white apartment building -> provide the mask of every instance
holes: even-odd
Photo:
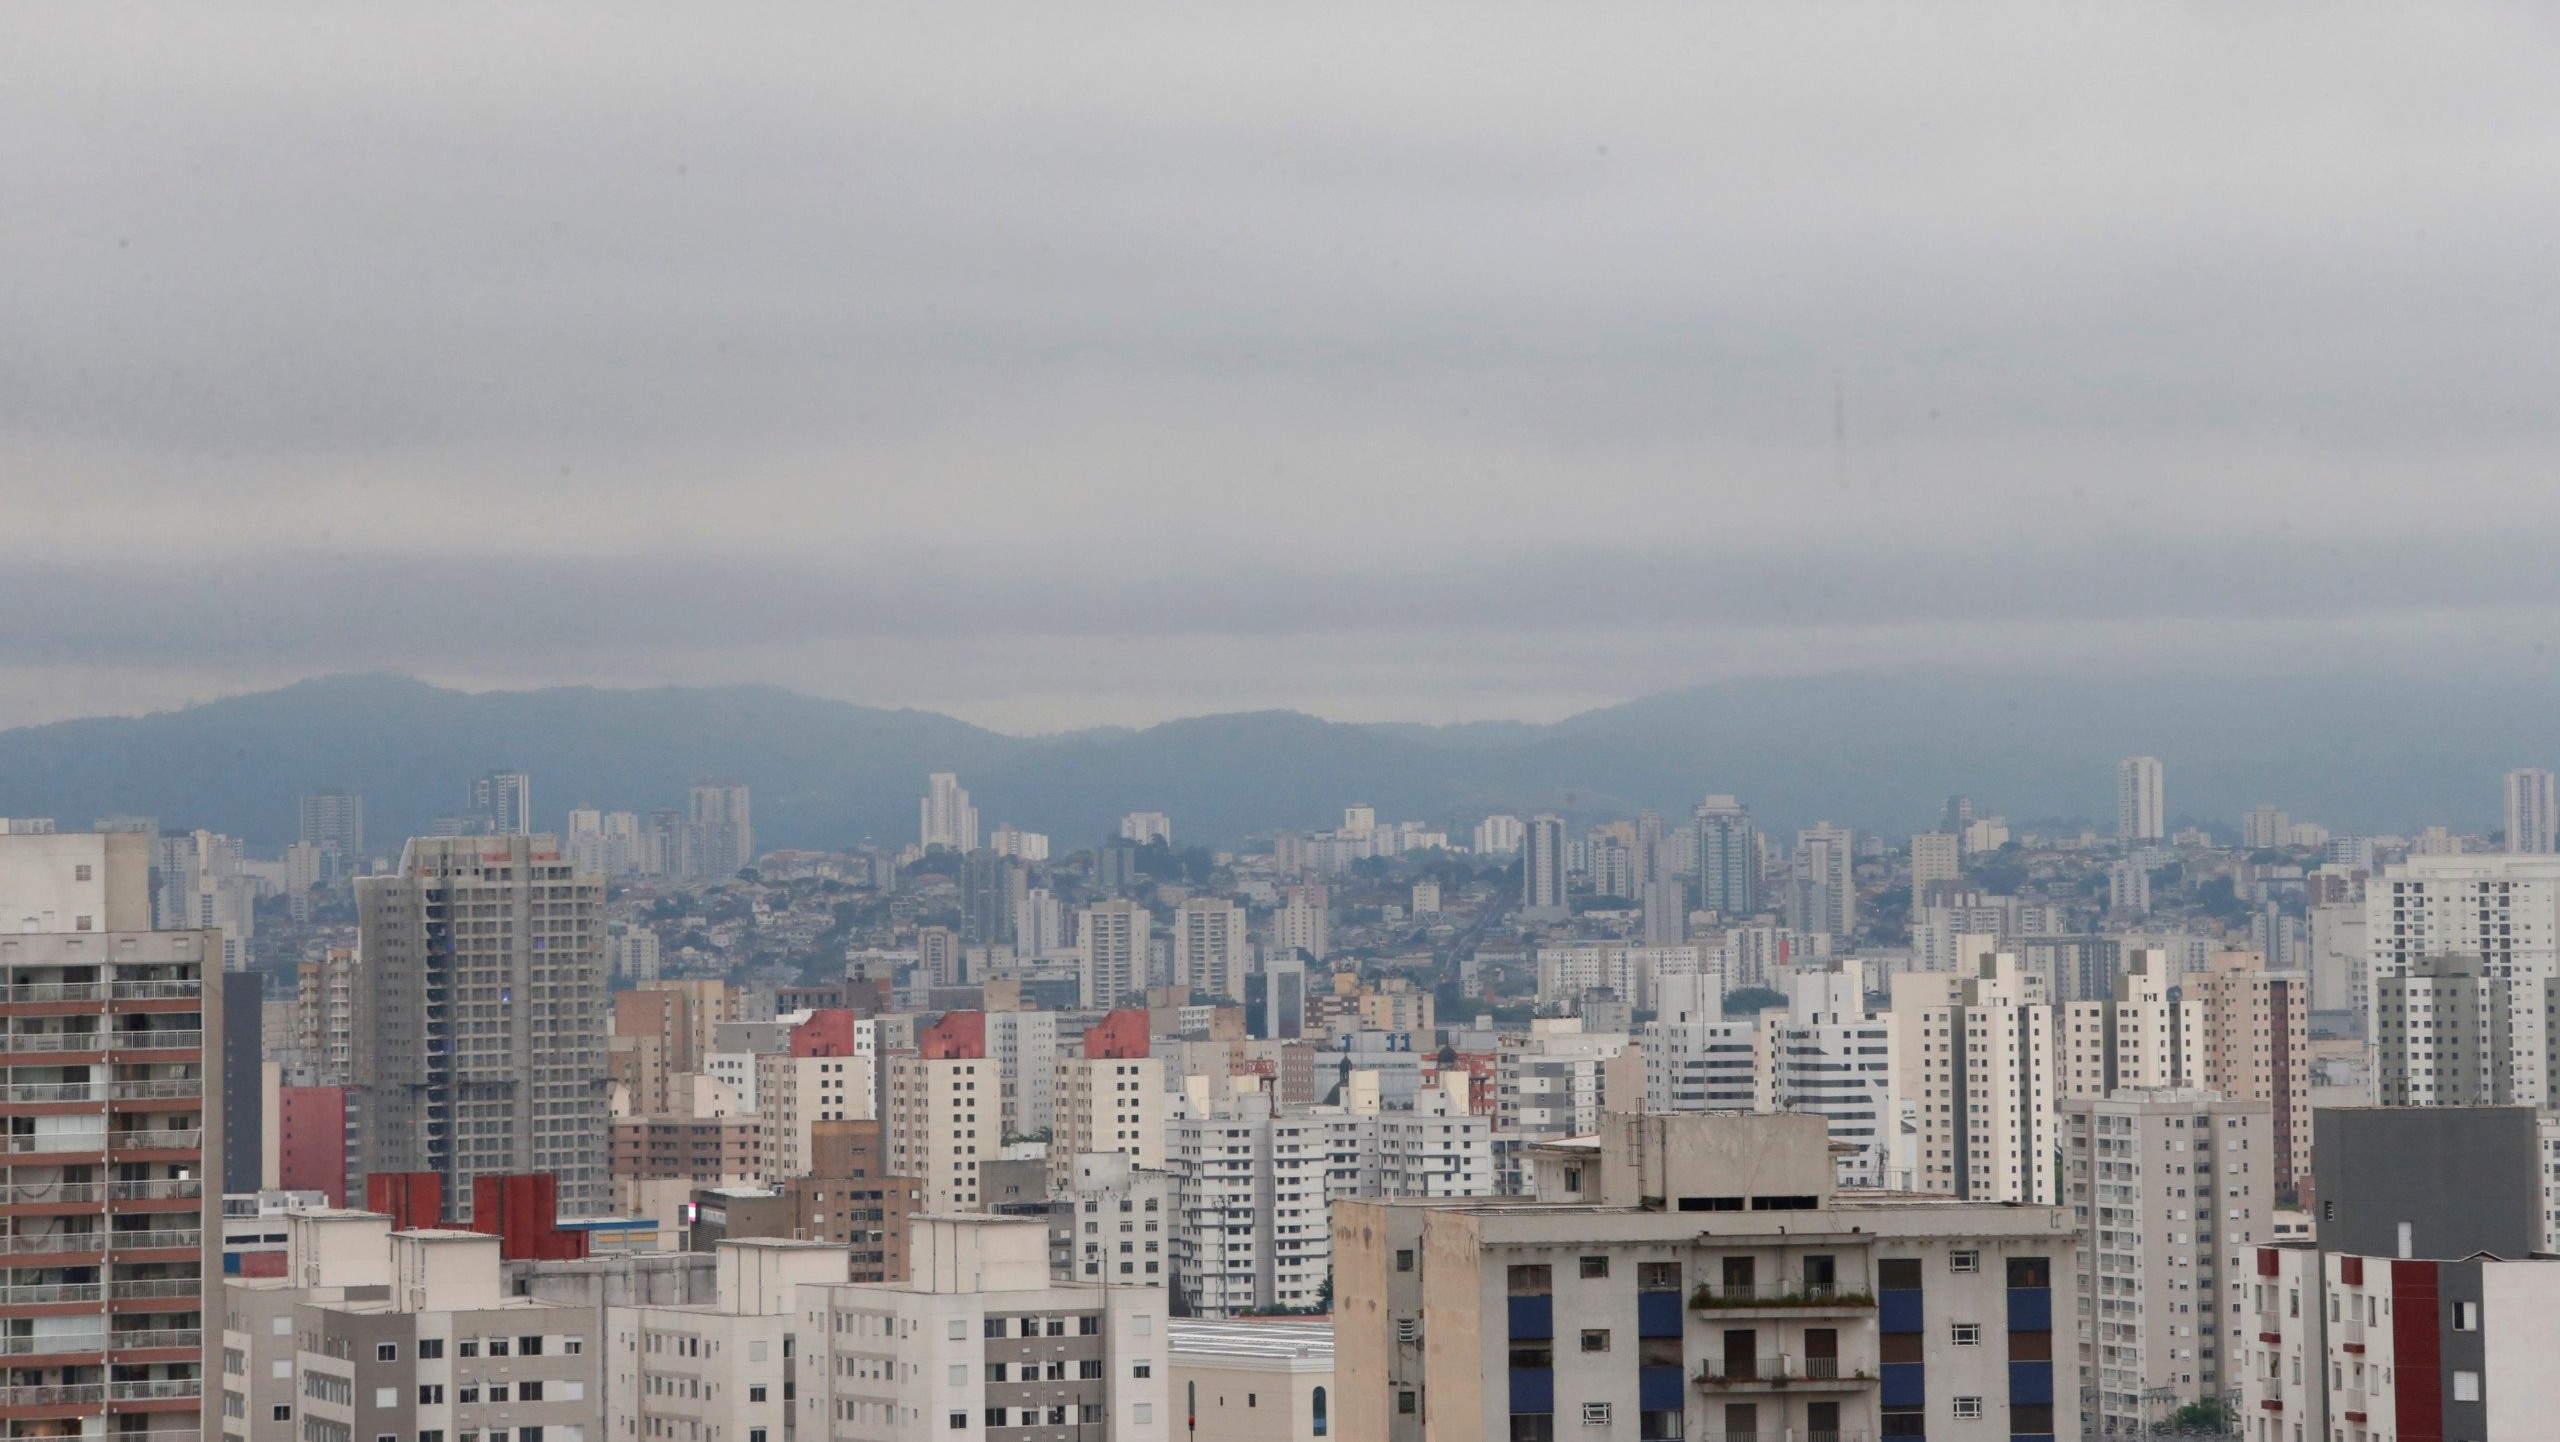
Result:
[[[1331,1263],[1326,1189],[1329,1153],[1328,1116],[1312,1111],[1280,1111],[1267,1091],[1218,1095],[1211,1078],[1193,1077],[1174,1099],[1168,1116],[1165,1168],[1174,1183],[1177,1213],[1171,1246],[1176,1287],[1189,1299],[1194,1315],[1220,1317],[1275,1308],[1318,1307]]]
[[[1060,1048],[1057,1026],[1058,1014],[1050,1011],[991,1011],[985,1014],[986,1046],[989,1059],[997,1064],[1000,1083],[1000,1123],[1006,1136],[1028,1136],[1050,1130],[1054,1125],[1056,1069]]]
[[[764,1175],[770,1183],[806,1174],[811,1168],[810,1136],[812,1123],[823,1120],[860,1120],[873,1118],[875,1076],[871,1064],[857,1058],[768,1053],[754,1056],[755,1083],[740,1099],[742,1108],[764,1116],[768,1160]]]
[[[2119,762],[2117,777],[2117,839],[2128,844],[2157,841],[2166,836],[2164,768],[2158,758],[2149,756],[2127,756]]]
[[[1177,906],[1172,922],[1173,974],[1176,983],[1211,999],[1242,1003],[1251,954],[1244,907],[1232,901],[1207,897],[1190,897]]]
[[[1141,1168],[1125,1153],[1087,1153],[1073,1157],[1067,1181],[1056,1189],[1054,1206],[1061,1215],[1052,1225],[1052,1270],[1055,1275],[1114,1285],[1168,1286],[1173,1276],[1171,1245],[1180,1211],[1174,1178],[1165,1171]]]
[[[1513,853],[1520,850],[1526,827],[1519,817],[1507,815],[1492,815],[1478,822],[1473,835],[1473,850],[1480,855]]]
[[[1631,1103],[1642,1094],[1641,1054],[1629,1054],[1629,1037],[1622,1032],[1586,1033],[1579,1018],[1533,1018],[1528,1032],[1503,1033],[1497,1040],[1497,1128],[1524,1142],[1589,1134],[1597,1126],[1601,1111],[1613,1103]]]
[[[1064,1182],[1075,1156],[1093,1152],[1118,1152],[1131,1156],[1139,1167],[1162,1171],[1166,1166],[1166,1096],[1164,1062],[1156,1057],[1098,1057],[1070,1056],[1057,1062],[1054,1126],[1049,1152],[1053,1187]]]
[[[2020,971],[2015,956],[2000,952],[1982,962],[1973,974],[1907,973],[1894,977],[1892,1016],[1901,1097],[1917,1105],[1916,1187],[1969,1200],[2049,1205],[2057,1196],[2054,1168],[2058,1037],[2040,976]]]
[[[2370,982],[2404,973],[2421,957],[2470,955],[2482,958],[2485,976],[2517,985],[2538,996],[2544,984],[2560,976],[2560,857],[2546,854],[2414,855],[2390,866],[2366,887],[2366,928],[2372,955]],[[2543,1058],[2551,1040],[2542,1006],[2519,1001],[2512,1010],[2511,1067],[2520,1088],[2515,1101],[2540,1107],[2556,1103],[2545,1089]]]
[[[1909,1159],[1902,1157],[1891,1017],[1865,1010],[1864,967],[1851,960],[1834,971],[1800,971],[1787,978],[1788,1008],[1761,1012],[1759,1111],[1811,1113],[1826,1119],[1840,1186],[1912,1188]]]
[[[597,1309],[510,1295],[502,1273],[498,1235],[446,1230],[390,1231],[391,1218],[368,1212],[288,1213],[287,1273],[279,1278],[225,1279],[221,1433],[234,1442],[296,1437],[322,1442],[393,1436],[601,1438],[604,1401],[602,1319]]]
[[[1081,911],[1078,937],[1080,1000],[1085,1007],[1112,1008],[1144,989],[1153,920],[1146,908],[1128,899],[1112,899]]]
[[[2556,790],[2554,773],[2546,768],[2528,767],[2510,770],[2505,777],[2505,848],[2511,854],[2547,854],[2555,851],[2555,841],[2560,839],[2560,790]]]
[[[1661,986],[1665,978],[1721,971],[1709,965],[1700,947],[1691,945],[1639,946],[1602,942],[1540,947],[1537,953],[1539,1003],[1560,1004],[1577,1001],[1584,993],[1604,988],[1632,1006],[1647,1010],[1660,1010]]]
[[[994,1064],[984,1057],[934,1057],[894,1054],[886,1062],[886,1093],[882,1100],[883,1141],[893,1174],[915,1178],[920,1184],[923,1209],[934,1212],[976,1211],[982,1204],[981,1163],[996,1158],[1000,1142],[998,1074]]]
[[[801,1287],[797,1436],[856,1442],[923,1442],[951,1438],[986,1442],[1170,1442],[1177,1424],[1169,1388],[1167,1295],[1163,1288],[1052,1281],[1049,1269],[1049,1229],[1046,1220],[960,1216],[918,1216],[911,1253],[912,1281]]]
[[[927,850],[938,846],[962,853],[978,850],[979,832],[978,812],[954,773],[931,773],[928,782],[928,794],[920,801],[920,842]]]
[[[1120,834],[1122,839],[1142,845],[1158,842],[1171,844],[1170,818],[1165,812],[1130,812],[1121,819]]]
[[[2181,1406],[2215,1401],[2239,1388],[2249,1326],[2244,1310],[2257,1244],[2271,1239],[2274,1197],[2271,1110],[2267,1101],[2229,1101],[2210,1091],[2126,1087],[2107,1098],[2076,1096],[2065,1100],[2062,1133],[2067,1203],[2083,1238],[2072,1258],[2078,1294],[2090,1302],[2075,1324],[2086,1365],[2078,1386],[2081,1429],[2086,1437],[2147,1436]]]
[[[2183,1006],[2169,995],[2182,977],[2170,969],[2168,953],[2152,947],[2127,950],[2111,999],[2064,1003],[2061,1009],[2059,1094],[2071,1098],[2104,1098],[2120,1088],[2172,1088],[2190,1085],[2200,1067],[2203,1049],[2199,1031],[2202,1008]]]
[[[1330,952],[1329,891],[1322,885],[1304,884],[1289,887],[1284,904],[1274,913],[1272,925],[1272,947],[1286,957],[1293,949],[1321,962]]]
[[[605,1309],[605,1439],[780,1439],[794,1432],[793,1391],[798,1336],[812,1330],[803,1320],[803,1289],[843,1283],[849,1271],[849,1249],[824,1242],[756,1239],[721,1241],[714,1246],[715,1300],[698,1304],[610,1306]]]
[[[1758,1017],[1728,1020],[1722,1016],[1720,979],[1713,975],[1679,979],[1664,983],[1661,1009],[1655,1019],[1642,1025],[1639,1040],[1645,1075],[1644,1111],[1659,1113],[1758,1110],[1762,1101],[1760,1050],[1763,1038]]]

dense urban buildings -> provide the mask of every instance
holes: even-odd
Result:
[[[862,1300],[869,1326],[945,1319],[987,1286],[926,1257],[1145,1294],[1160,1329],[1180,1317],[1362,1332],[1337,1372],[1329,1346],[1239,1345],[1206,1333],[1195,1379],[1233,1431],[1283,1420],[1330,1436],[2135,1435],[2241,1415],[2265,1248],[2329,1247],[2320,1137],[2350,1110],[2431,1108],[2467,1135],[2554,1089],[2548,1018],[2560,1006],[2560,860],[2451,830],[2344,837],[2270,806],[2118,839],[2095,825],[2016,824],[1953,797],[1925,831],[1876,832],[1819,818],[1763,828],[1740,798],[1712,794],[1685,809],[1400,818],[1360,801],[1327,803],[1340,823],[1241,841],[1114,809],[1079,839],[988,829],[951,773],[922,779],[919,820],[936,836],[849,851],[759,849],[743,784],[614,812],[582,800],[555,834],[532,811],[530,778],[481,779],[447,831],[367,858],[352,794],[295,797],[307,824],[277,862],[233,836],[110,817],[95,833],[13,818],[0,841],[118,856],[114,903],[1,891],[30,958],[131,941],[230,968],[227,996],[173,993],[163,1008],[233,1021],[227,1047],[162,1073],[155,1024],[122,1024],[93,1076],[45,1054],[11,1081],[32,1146],[90,1140],[91,1159],[54,1168],[41,1150],[12,1179],[116,1191],[117,1210],[66,1212],[48,1197],[11,1221],[27,1246],[101,1235],[114,1271],[20,1268],[8,1289],[137,1287],[96,1354],[79,1319],[30,1302],[24,1347],[78,1344],[44,1418],[205,1402],[156,1351],[89,1360],[200,1323],[202,1278],[237,1278],[231,1310],[323,1308],[415,1399],[393,1421],[411,1430],[1163,1433],[1168,1346],[1063,1352],[1051,1377],[1046,1316],[1101,1313],[1066,1295],[1022,1303],[1043,1355],[844,1345],[813,1288],[905,1290]],[[660,1351],[543,1378],[541,1421],[484,1369],[465,1402],[367,1283],[295,1276],[297,1250],[372,1277],[398,1257],[455,1279],[418,1305],[524,1342],[661,1333]],[[243,1423],[370,1427],[373,1369],[299,1360],[333,1397],[306,1398],[234,1368],[212,1401]],[[858,1370],[789,1397],[696,1391],[710,1376],[686,1346],[823,1355]],[[2535,1245],[2560,1234],[2560,1119],[2481,1145],[2522,1169]],[[47,970],[23,992],[19,1048],[97,1012],[49,991],[91,983]],[[1500,1284],[1485,1332],[1431,1323],[1432,1289]],[[121,1205],[184,1206],[192,1270],[172,1271],[139,1240],[179,1229]],[[536,1327],[478,1315],[493,1236],[501,1308],[587,1306]],[[164,1170],[81,1172],[148,1134]],[[202,1172],[230,1179],[223,1222],[203,1227]],[[2013,1326],[2012,1260],[2045,1325]],[[106,1133],[63,1122],[114,1088]],[[2131,757],[2137,833],[2160,808]]]

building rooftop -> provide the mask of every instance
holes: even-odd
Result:
[[[1334,1329],[1330,1317],[1302,1319],[1213,1320],[1178,1318],[1168,1319],[1168,1350],[1177,1359],[1239,1363],[1286,1364],[1289,1370],[1331,1370],[1334,1364]]]

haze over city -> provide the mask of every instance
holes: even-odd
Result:
[[[2553,94],[2539,60],[2551,19],[2520,8],[2047,11],[1460,7],[897,6],[764,8],[715,21],[677,6],[348,9],[244,4],[182,15],[105,5],[23,9],[0,67],[0,119],[21,144],[0,236],[0,476],[12,522],[0,544],[0,721],[144,710],[337,671],[394,669],[469,688],[755,680],[1031,732],[1280,705],[1345,720],[1541,719],[1723,677],[1954,667],[2246,678],[2370,669],[2440,681],[2550,670],[2549,443]]]

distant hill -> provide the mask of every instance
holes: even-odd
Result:
[[[929,712],[861,707],[764,686],[462,693],[391,675],[338,676],[143,717],[86,719],[0,732],[0,815],[50,815],[71,826],[116,813],[231,831],[267,853],[294,839],[298,794],[331,784],[361,791],[379,850],[459,806],[468,778],[497,767],[532,773],[538,825],[556,828],[574,803],[637,810],[679,805],[696,778],[737,777],[753,786],[759,838],[768,847],[910,840],[927,771],[960,771],[990,828],[1002,820],[1049,832],[1064,850],[1090,844],[1130,809],[1170,812],[1180,839],[1216,845],[1278,828],[1332,825],[1346,802],[1373,803],[1381,816],[1463,824],[1490,810],[1623,814],[1648,805],[1679,815],[1707,791],[1739,794],[1776,830],[1830,818],[1897,833],[1932,823],[1946,794],[1967,793],[1980,811],[2112,823],[2112,763],[2128,751],[2164,757],[2172,813],[2228,819],[2263,801],[2343,830],[2396,830],[2434,822],[2483,828],[2496,824],[2500,774],[2510,765],[2560,762],[2547,719],[2560,711],[2560,684],[2538,672],[2454,688],[2347,677],[2232,683],[1930,674],[1737,681],[1597,710],[1550,725],[1483,723],[1457,727],[1339,724],[1285,711],[1197,717],[1139,730],[1107,728],[1050,738],[1014,738]]]

